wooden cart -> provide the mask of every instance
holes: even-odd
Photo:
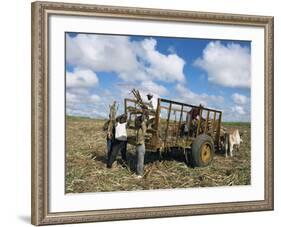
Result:
[[[150,110],[149,113],[148,127],[145,140],[146,149],[161,152],[176,148],[178,150],[184,152],[186,161],[192,161],[193,165],[201,167],[209,165],[213,158],[215,151],[222,149],[226,141],[224,136],[221,132],[222,111],[206,108],[202,106],[196,106],[170,100],[159,98],[156,110]],[[124,100],[125,112],[128,117],[128,128],[129,132],[128,143],[134,145],[136,144],[136,130],[135,119],[141,112],[136,100],[127,98]]]

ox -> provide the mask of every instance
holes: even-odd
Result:
[[[229,151],[231,158],[233,155],[233,150],[235,145],[237,148],[237,150],[239,150],[240,144],[241,143],[243,142],[239,133],[239,131],[240,130],[236,129],[231,133],[229,135]],[[227,158],[227,152],[226,150],[225,155]]]

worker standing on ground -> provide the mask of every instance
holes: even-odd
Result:
[[[145,136],[147,127],[146,125],[146,121],[145,116],[144,118],[142,114],[141,116],[138,116],[137,121],[138,122],[137,125],[136,144],[137,163],[136,173],[137,171],[137,176],[138,178],[142,178],[144,171],[144,165],[145,147]]]
[[[106,131],[106,140],[107,144],[106,148],[106,154],[108,158],[109,153],[111,152],[112,146],[114,140],[115,128],[115,119],[118,106],[117,108],[116,105],[116,101],[114,101],[112,105],[109,105],[110,113],[109,112],[109,117],[108,121],[106,121],[103,127],[103,130]]]
[[[127,115],[125,114],[122,115],[116,118],[115,132],[114,139],[111,150],[108,156],[107,163],[107,168],[111,168],[113,163],[115,161],[119,151],[121,152],[122,161],[123,161],[125,165],[127,161],[126,153],[127,151],[127,128],[126,130],[127,122]]]
[[[136,171],[137,175],[137,178],[142,178],[144,171],[144,167],[145,147],[145,138],[147,127],[147,122],[149,118],[149,113],[147,105],[144,103],[138,90],[134,89],[133,88],[132,93],[136,99],[136,103],[140,109],[140,110],[135,119],[136,137],[136,145],[137,165]]]

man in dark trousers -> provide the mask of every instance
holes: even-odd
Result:
[[[114,139],[112,145],[111,150],[108,156],[107,163],[107,168],[112,168],[112,165],[116,159],[117,156],[119,151],[121,152],[121,156],[123,161],[126,163],[127,161],[126,153],[127,149],[127,128],[126,130],[127,124],[127,115],[125,114],[122,115],[116,118],[115,130]]]

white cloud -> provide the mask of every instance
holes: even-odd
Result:
[[[104,71],[111,72],[109,71],[120,72],[127,72],[138,69],[138,65],[135,59],[135,55],[133,51],[133,47],[126,36],[119,36],[99,35],[95,35],[79,34],[75,37],[66,36],[66,57],[67,63],[77,66],[91,69],[95,71]]]
[[[115,72],[122,80],[127,81],[159,80],[164,81],[183,81],[184,79],[183,69],[185,61],[176,54],[175,53],[166,55],[156,50],[157,43],[155,39],[145,39],[141,41],[131,41],[129,37],[124,36],[94,35],[80,34],[75,37],[66,36],[66,57],[67,63],[77,67],[89,69],[95,72]]]
[[[242,87],[249,88],[251,83],[251,60],[250,51],[247,47],[243,47],[238,44],[230,43],[232,44],[222,45],[219,41],[213,42],[212,40],[206,47],[203,52],[203,56],[195,60],[194,65],[199,67],[205,70],[208,74],[208,80],[213,83],[221,85],[227,87]]]
[[[174,54],[176,53],[176,50],[174,46],[169,46],[167,50],[168,50],[169,53]]]
[[[101,98],[99,95],[95,94],[91,94],[90,92],[82,94],[72,93],[72,90],[67,89],[66,96],[66,113],[70,115],[84,116],[91,117],[106,117],[104,109],[106,109],[102,105]]]
[[[86,69],[75,68],[73,72],[66,72],[66,87],[69,88],[73,88],[80,89],[80,92],[82,92],[82,89],[80,88],[89,88],[97,85],[98,83],[98,78],[95,73],[90,70]]]
[[[68,90],[66,93],[66,99],[67,105],[70,104],[70,105],[77,104],[81,105],[82,104],[95,104],[101,101],[101,97],[95,94],[78,94],[72,93],[72,90]]]
[[[151,81],[143,81],[139,83],[133,82],[135,83],[123,83],[117,84],[118,90],[119,91],[118,95],[119,101],[121,98],[121,100],[125,98],[134,98],[134,96],[131,91],[134,89],[137,89],[140,93],[140,94],[144,101],[145,100],[147,99],[147,94],[149,93],[153,94],[153,96],[155,99],[165,96],[169,94],[169,92],[166,88],[166,87],[158,83]],[[117,97],[115,97],[115,100],[117,100]]]
[[[100,96],[96,95],[91,92],[92,88],[98,84],[98,79],[95,73],[90,70],[81,69],[76,67],[73,72],[66,72],[66,110],[67,114],[91,117],[90,109],[95,109],[101,100]]]
[[[155,95],[162,96],[167,94],[168,93],[167,89],[163,86],[156,83],[152,81],[142,81],[140,85],[140,89],[145,93],[151,93]]]
[[[237,93],[233,93],[231,97],[235,104],[242,105],[246,104],[248,101],[248,97]]]
[[[250,98],[244,95],[237,93],[235,93],[231,95],[231,98],[234,103],[232,107],[229,103],[224,109],[223,113],[223,117],[225,121],[236,121],[249,122],[251,119],[251,111]]]
[[[121,105],[121,109],[123,109],[123,102],[124,98],[134,98],[134,96],[131,91],[133,90],[131,89],[136,89],[139,91],[142,98],[144,102],[148,101],[147,98],[147,94],[149,93],[153,94],[153,99],[156,100],[160,97],[161,97],[165,96],[169,94],[169,92],[166,87],[158,83],[151,81],[142,81],[139,83],[133,82],[127,83],[123,83],[117,84],[118,89],[118,93],[114,98],[114,100],[118,101]]]
[[[99,83],[98,78],[96,74],[92,71],[88,69],[74,68],[73,72],[66,72],[66,110],[67,114],[83,116],[93,117],[93,111],[90,111],[97,108],[100,103],[101,99],[99,95],[92,93],[92,89]]]
[[[80,101],[77,95],[74,94],[69,92],[66,92],[66,105],[71,105],[72,107],[72,105],[80,102]]]
[[[155,80],[172,81],[183,81],[184,79],[183,68],[185,61],[173,52],[173,54],[165,55],[157,51],[156,48],[157,43],[155,39],[149,38],[151,39],[145,39],[139,43],[140,47],[136,49],[140,51],[136,53],[143,59],[146,64],[145,70],[148,75],[152,76]]]
[[[250,106],[238,106],[240,105],[230,106],[229,105],[222,108],[222,113],[223,121],[238,122],[250,122],[251,118],[251,114],[250,113],[251,111]]]
[[[138,41],[133,41],[128,37],[124,36],[92,35],[80,34],[75,37],[66,36],[66,59],[67,63],[75,67],[74,72],[67,72],[66,82],[67,90],[66,96],[67,106],[67,113],[70,114],[95,117],[99,117],[103,113],[107,112],[108,104],[114,100],[121,104],[120,111],[123,110],[123,99],[129,96],[129,92],[134,88],[138,88],[145,99],[147,93],[153,93],[156,98],[168,94],[167,89],[157,82],[163,81],[167,82],[184,81],[183,68],[186,62],[174,52],[170,54],[162,54],[157,49],[157,41],[151,38]],[[104,97],[101,91],[95,93],[92,88],[96,86],[99,82],[97,75],[95,75],[100,72],[114,73],[127,84],[130,84],[130,89],[123,87],[112,93],[106,95],[106,100],[100,97]]]
[[[99,96],[94,94],[95,95],[91,95],[90,98],[90,100],[93,102],[99,102],[101,99]]]
[[[243,107],[241,106],[235,105],[237,106],[235,106],[231,108],[232,112],[237,113],[240,115],[244,115],[246,113]]]
[[[183,102],[189,104],[197,105],[201,104],[206,107],[215,107],[219,104],[223,103],[224,102],[224,98],[222,96],[210,95],[209,95],[205,93],[199,94],[192,91],[186,87],[181,84],[177,84],[175,89],[178,93],[178,99]]]

